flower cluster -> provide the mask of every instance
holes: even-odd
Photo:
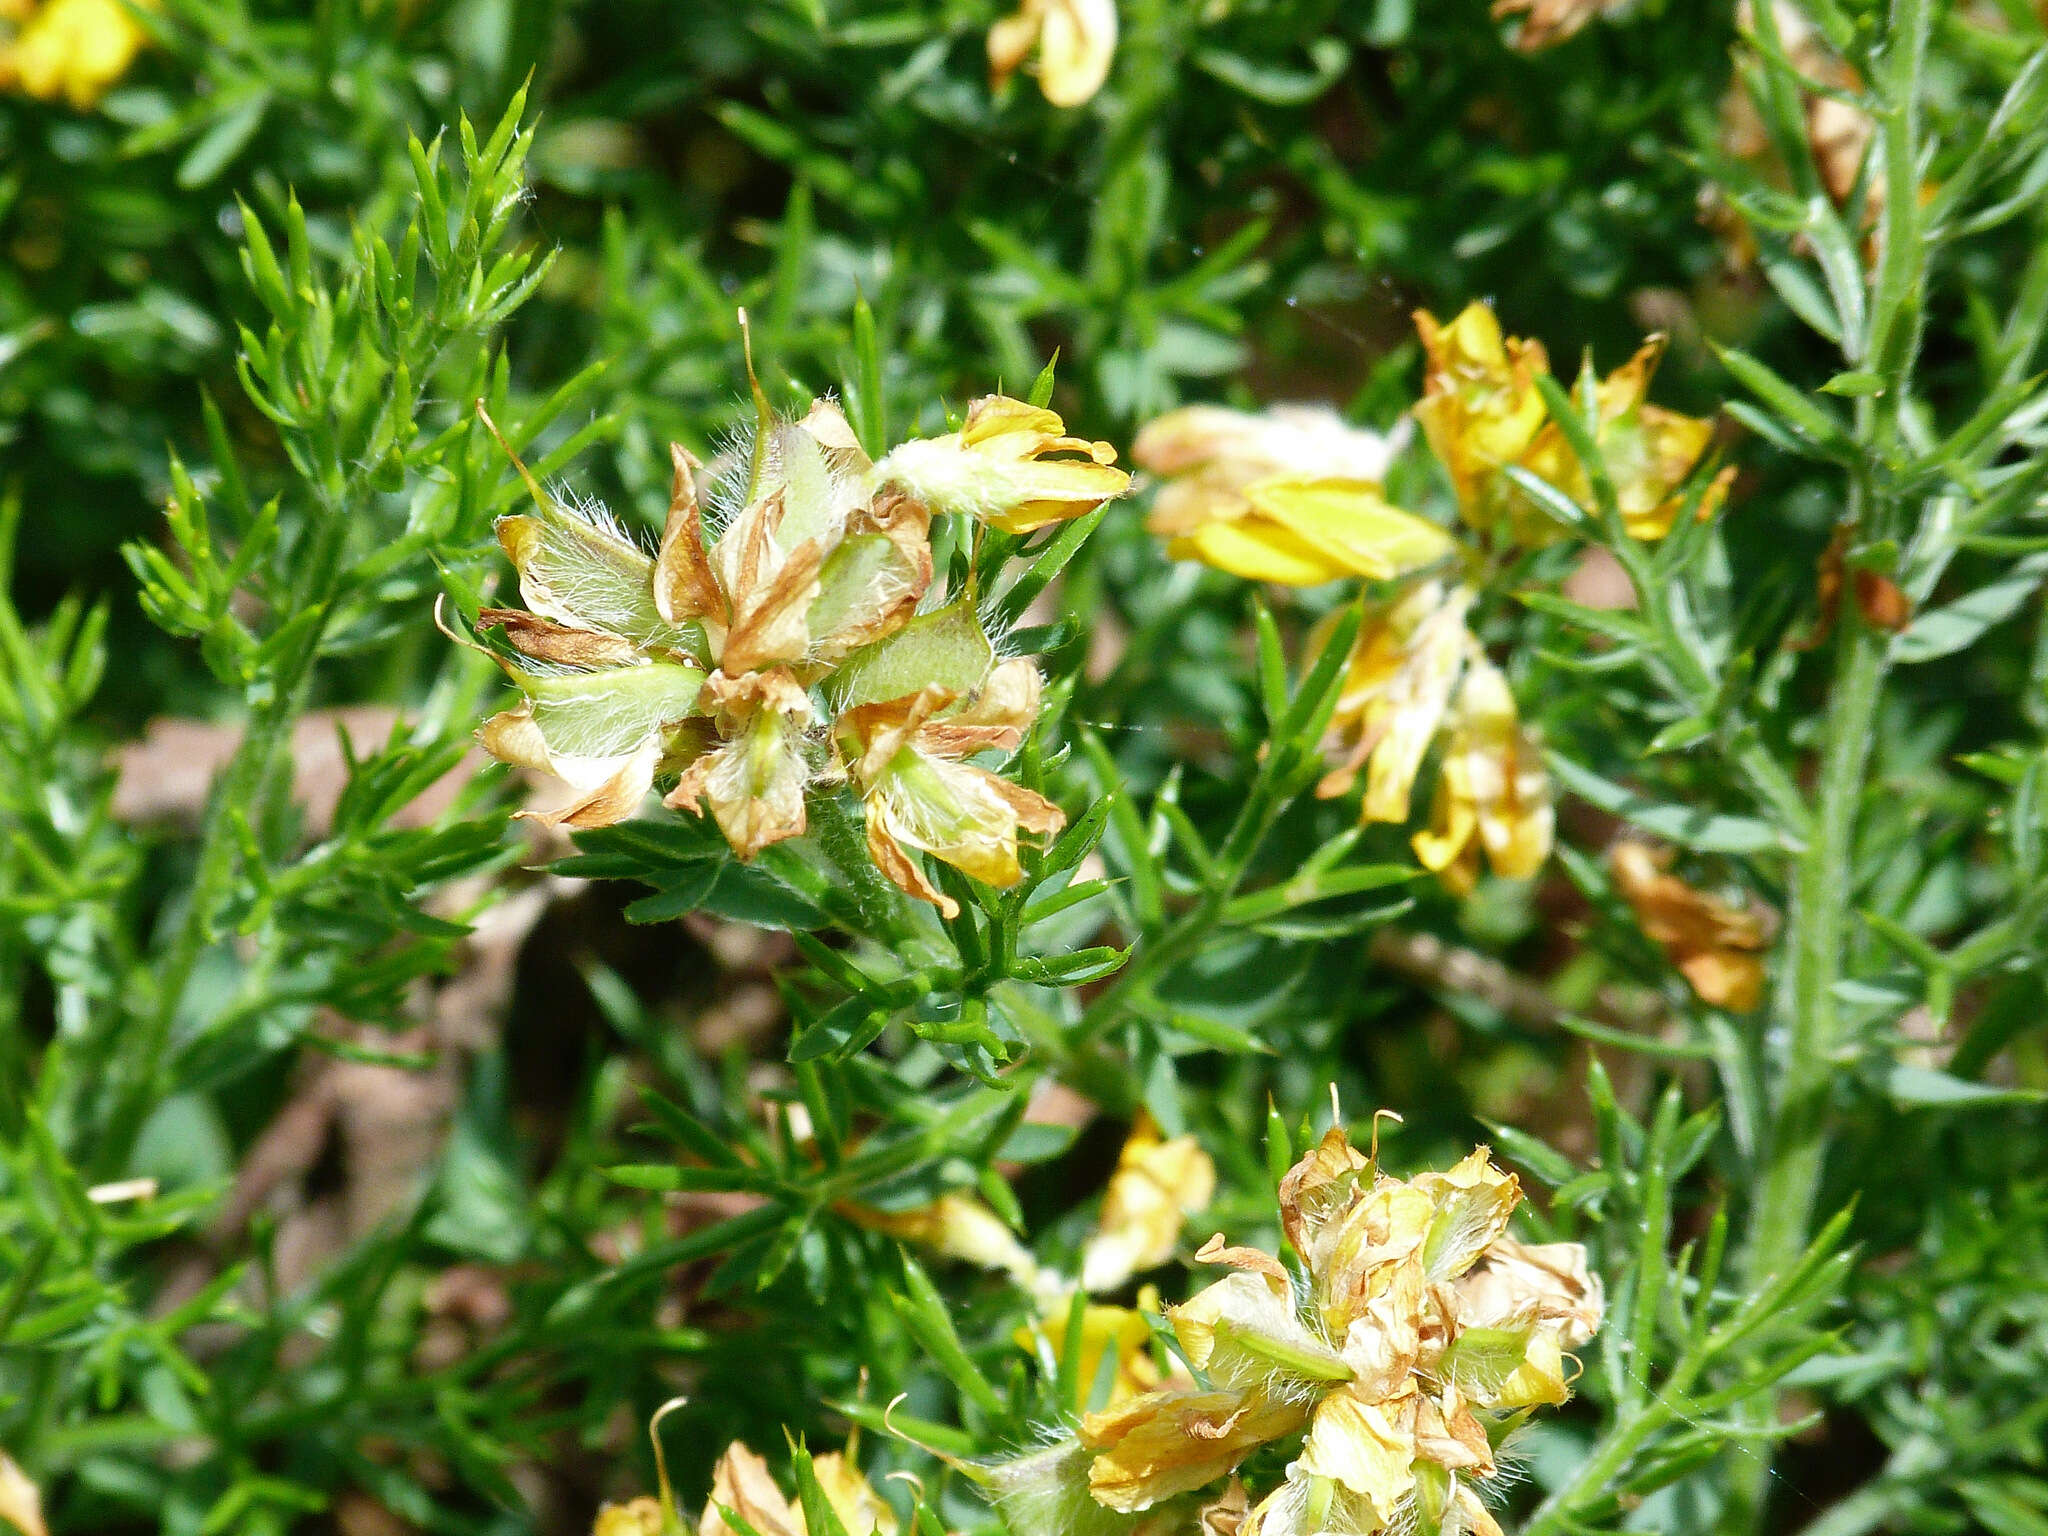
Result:
[[[989,1489],[1020,1536],[1077,1528],[1123,1529],[1113,1517],[1139,1517],[1219,1483],[1259,1447],[1302,1434],[1299,1453],[1238,1528],[1241,1536],[1298,1536],[1427,1528],[1480,1533],[1498,1532],[1484,1495],[1500,1474],[1503,1438],[1532,1409],[1568,1398],[1565,1356],[1599,1328],[1603,1291],[1578,1244],[1526,1245],[1506,1235],[1519,1186],[1480,1149],[1449,1170],[1396,1180],[1334,1128],[1283,1178],[1278,1195],[1283,1228],[1304,1272],[1299,1280],[1274,1255],[1212,1239],[1197,1256],[1237,1271],[1166,1314],[1182,1352],[1199,1379],[1128,1397],[1084,1418],[1072,1440],[992,1469]]]
[[[1550,412],[1540,381],[1550,370],[1541,343],[1504,336],[1490,308],[1475,302],[1447,324],[1422,311],[1415,318],[1428,359],[1423,397],[1412,412],[1450,479],[1470,542],[1387,500],[1380,480],[1399,442],[1347,427],[1332,415],[1291,406],[1255,416],[1198,405],[1148,424],[1133,447],[1138,464],[1164,479],[1149,524],[1176,557],[1193,558],[1248,579],[1307,586],[1344,578],[1392,584],[1371,603],[1351,654],[1332,725],[1332,768],[1318,792],[1345,795],[1363,772],[1366,822],[1407,822],[1413,788],[1432,743],[1443,743],[1430,826],[1412,839],[1418,858],[1456,892],[1472,888],[1483,856],[1497,874],[1520,879],[1538,871],[1552,846],[1549,780],[1502,673],[1488,658],[1468,624],[1491,557],[1557,543],[1570,532],[1521,477],[1534,476],[1586,510],[1595,500],[1588,472]],[[1687,503],[1686,486],[1710,441],[1713,423],[1649,404],[1646,395],[1664,340],[1653,335],[1623,368],[1590,384],[1597,407],[1597,441],[1628,536],[1663,538]],[[1710,516],[1726,497],[1726,470],[1697,495],[1698,515]]]
[[[478,628],[500,632],[520,659],[503,663],[523,701],[484,724],[479,740],[495,758],[565,780],[575,797],[541,819],[579,827],[607,826],[633,813],[657,778],[674,777],[664,805],[710,816],[742,860],[807,830],[810,795],[849,782],[863,804],[868,849],[879,869],[907,893],[953,910],[914,858],[919,850],[999,888],[1020,879],[1019,836],[1057,831],[1064,818],[1051,802],[971,761],[1016,749],[1038,714],[1041,679],[1029,659],[1000,657],[970,593],[936,593],[930,539],[934,517],[955,516],[1021,534],[1085,513],[1127,488],[1109,445],[1068,437],[1057,414],[997,395],[974,402],[959,432],[907,442],[871,463],[835,404],[819,399],[800,422],[775,418],[755,387],[760,416],[746,477],[716,539],[707,539],[697,460],[674,446],[671,503],[658,551],[651,556],[601,514],[551,497],[523,469],[535,510],[499,521],[498,540],[517,571],[525,609],[485,608]]]
[[[78,110],[90,110],[127,71],[148,37],[121,0],[0,0],[0,92],[14,92],[44,101],[64,100]]]

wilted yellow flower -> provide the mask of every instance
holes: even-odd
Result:
[[[1040,1271],[1036,1260],[992,1208],[972,1195],[953,1190],[926,1204],[899,1211],[886,1211],[848,1201],[834,1208],[857,1225],[927,1248],[943,1256],[1007,1274],[1028,1289],[1037,1285]]]
[[[1476,594],[1469,587],[1422,581],[1371,615],[1356,640],[1329,730],[1343,754],[1317,790],[1326,799],[1347,793],[1362,766],[1369,779],[1362,812],[1365,821],[1404,822],[1409,816],[1411,790],[1429,745],[1436,736],[1472,644],[1465,620]]]
[[[1066,436],[1063,420],[1054,412],[997,394],[973,402],[961,431],[929,439],[913,439],[896,447],[874,466],[874,484],[884,490],[895,486],[936,513],[961,513],[1010,532],[1022,533],[1083,515],[1126,492],[1130,476],[1113,466],[1116,455],[1111,444]]]
[[[1565,41],[1596,17],[1622,10],[1631,0],[1495,0],[1491,14],[1496,20],[1519,14],[1524,18],[1512,45],[1520,52],[1536,52]]]
[[[49,1536],[43,1519],[40,1490],[4,1450],[0,1450],[0,1519],[10,1523],[26,1536]]]
[[[1240,1529],[1275,1536],[1406,1529],[1424,1515],[1471,1530],[1489,1529],[1477,1489],[1498,1472],[1487,1428],[1515,1410],[1564,1400],[1563,1350],[1588,1338],[1600,1319],[1600,1292],[1575,1244],[1529,1247],[1504,1235],[1520,1189],[1480,1148],[1450,1170],[1394,1180],[1335,1128],[1291,1169],[1278,1190],[1282,1223],[1308,1274],[1304,1292],[1274,1256],[1212,1240],[1198,1256],[1237,1270],[1168,1314],[1187,1360],[1204,1378],[1196,1388],[1154,1391],[1085,1417],[1077,1448],[1092,1453],[1086,1480],[1095,1503],[1123,1513],[1139,1513],[1226,1475],[1256,1447],[1307,1426],[1302,1454]],[[1075,1478],[1074,1463],[1047,1452],[1039,1461]]]
[[[1138,1272],[1159,1267],[1172,1257],[1186,1216],[1205,1207],[1213,1197],[1216,1183],[1215,1164],[1192,1135],[1164,1139],[1150,1117],[1141,1112],[1125,1143],[1106,1192],[1097,1227],[1083,1249],[1080,1285],[1091,1294],[1116,1290]]]
[[[1427,355],[1423,398],[1413,409],[1434,452],[1450,473],[1464,520],[1475,529],[1490,532],[1515,509],[1502,470],[1521,459],[1547,420],[1547,410],[1535,379],[1548,372],[1548,358],[1540,342],[1504,336],[1489,306],[1475,300],[1446,325],[1424,309],[1413,316]],[[1540,518],[1516,517],[1511,530],[1518,542],[1543,544],[1558,536],[1555,523]]]
[[[1501,672],[1481,655],[1470,659],[1452,713],[1429,829],[1411,839],[1419,861],[1456,893],[1468,893],[1476,881],[1482,847],[1496,875],[1518,879],[1533,878],[1550,854],[1555,823],[1548,778],[1539,753],[1520,726],[1514,699]]]
[[[127,71],[148,37],[120,0],[8,0],[0,6],[0,91],[13,92],[45,101],[65,100],[78,110],[90,110]]]
[[[1047,101],[1058,107],[1082,106],[1098,92],[1107,77],[1116,47],[1118,23],[1114,0],[1024,0],[1018,12],[992,25],[987,41],[992,89],[1000,89],[1037,47],[1039,86]]]
[[[703,691],[721,744],[702,753],[687,765],[663,805],[701,814],[707,807],[732,848],[743,859],[750,859],[771,844],[803,833],[807,827],[805,792],[812,773],[805,751],[805,730],[816,719],[809,695],[786,667],[729,676],[722,671],[711,673]]]
[[[969,605],[963,602],[921,617],[874,651],[843,692],[833,737],[846,772],[862,798],[869,851],[877,866],[899,888],[955,917],[958,905],[931,883],[911,854],[920,850],[989,885],[1005,889],[1023,878],[1018,845],[1023,834],[1050,834],[1064,825],[1064,814],[1047,799],[965,759],[987,751],[1013,752],[1038,714],[1040,682],[1035,666],[1020,657],[996,663]],[[931,678],[907,693],[895,690],[915,678]]]
[[[479,744],[497,760],[563,780],[577,793],[569,803],[551,812],[519,812],[547,823],[581,827],[607,827],[631,815],[663,768],[691,755],[698,745],[687,723],[702,691],[706,674],[690,665],[651,661],[587,672],[546,673],[508,666],[506,670],[525,696],[520,704],[487,720],[477,733]]]
[[[543,491],[508,445],[506,450],[529,491],[535,510],[498,520],[497,539],[514,566],[528,611],[488,608],[479,613],[479,628],[502,630],[513,647],[540,667],[504,666],[525,697],[517,707],[494,716],[477,732],[480,744],[498,760],[561,779],[578,793],[568,804],[537,819],[579,827],[608,826],[633,813],[658,774],[688,759],[700,744],[689,725],[706,681],[702,627],[672,622],[659,611],[654,592],[655,562],[598,509],[569,505]]]
[[[622,1504],[607,1504],[600,1509],[593,1526],[591,1536],[669,1536],[670,1531],[681,1528],[667,1526],[665,1514],[658,1500],[641,1496]]]
[[[1170,1497],[1197,1489],[1231,1472],[1253,1449],[1300,1428],[1306,1413],[1302,1405],[1239,1390],[1193,1391],[1168,1389],[1136,1397],[1083,1417],[1080,1443],[1095,1454],[1088,1473],[1090,1493],[1101,1506],[1128,1514],[1141,1512]]]
[[[737,1440],[728,1447],[715,1466],[711,1491],[698,1525],[698,1536],[740,1536],[720,1513],[721,1506],[748,1524],[757,1536],[808,1536],[800,1503],[783,1495],[763,1459]],[[828,1504],[851,1536],[896,1536],[896,1515],[856,1468],[838,1452],[815,1456],[812,1467]]]
[[[1704,1002],[1739,1012],[1752,1011],[1760,1001],[1765,978],[1763,955],[1772,940],[1772,925],[1765,911],[1736,906],[1698,890],[1667,871],[1671,858],[1638,841],[1622,840],[1610,850],[1609,861],[1615,887],[1634,910],[1645,934],[1661,947]]]
[[[1148,1285],[1141,1293],[1137,1308],[1085,1302],[1078,1354],[1073,1366],[1076,1413],[1087,1413],[1108,1376],[1102,1406],[1110,1408],[1161,1387],[1167,1381],[1151,1351],[1152,1327],[1147,1313],[1157,1314],[1160,1302],[1156,1290]],[[1014,1338],[1021,1348],[1033,1349],[1041,1338],[1058,1350],[1063,1346],[1071,1297],[1048,1297],[1057,1301],[1038,1321],[1019,1327]],[[1191,1386],[1183,1374],[1175,1379]]]
[[[1648,386],[1666,344],[1662,334],[1649,337],[1627,364],[1600,382],[1597,388],[1599,423],[1595,437],[1615,490],[1626,532],[1636,539],[1653,540],[1666,536],[1684,504],[1680,490],[1712,439],[1713,421],[1681,414],[1647,403]],[[1544,427],[1522,457],[1522,465],[1587,509],[1593,504],[1590,480],[1561,430],[1552,422]],[[1706,519],[1718,509],[1735,474],[1732,465],[1718,474],[1699,500],[1697,515]],[[1516,499],[1532,517],[1544,515],[1517,491]]]

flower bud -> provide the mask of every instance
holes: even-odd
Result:
[[[1115,451],[1109,444],[1065,436],[1063,421],[1054,413],[998,394],[975,400],[960,432],[902,443],[874,466],[877,487],[897,486],[937,513],[961,513],[1010,532],[1023,533],[1083,515],[1128,491],[1129,475],[1113,466]]]

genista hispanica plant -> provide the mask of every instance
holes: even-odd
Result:
[[[2020,0],[1534,0],[1441,7],[1286,0],[768,0],[744,6],[473,0],[354,7],[0,0],[0,1293],[0,1533],[545,1536],[1086,1535],[2038,1532],[2048,1520],[2043,798],[2048,556],[2048,18]]]

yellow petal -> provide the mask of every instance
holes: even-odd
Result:
[[[1083,1418],[1082,1444],[1097,1453],[1089,1468],[1089,1487],[1099,1505],[1125,1513],[1138,1513],[1173,1495],[1193,1491],[1227,1474],[1253,1450],[1298,1428],[1307,1414],[1302,1404],[1273,1401],[1259,1394],[1231,1391],[1189,1392],[1167,1390],[1148,1394]]]
[[[840,1451],[822,1453],[814,1458],[813,1471],[828,1503],[850,1536],[895,1536],[898,1528],[894,1511],[877,1493],[862,1473]]]
[[[1481,1146],[1448,1171],[1419,1174],[1410,1184],[1429,1197],[1437,1209],[1422,1251],[1423,1263],[1430,1282],[1439,1283],[1463,1274],[1475,1263],[1483,1251],[1504,1234],[1511,1214],[1521,1195],[1516,1175],[1498,1170],[1490,1161],[1489,1149]]]
[[[1367,788],[1362,804],[1362,817],[1369,822],[1405,822],[1409,814],[1411,791],[1423,759],[1442,722],[1470,645],[1464,619],[1475,594],[1461,585],[1417,625],[1400,668],[1369,712],[1370,727],[1379,733],[1368,762]]]
[[[1285,527],[1350,574],[1380,581],[1419,569],[1455,552],[1457,545],[1442,527],[1387,503],[1378,485],[1367,480],[1284,476],[1256,481],[1243,492],[1253,512]]]
[[[768,1471],[765,1461],[737,1440],[728,1447],[714,1467],[712,1487],[698,1526],[698,1536],[740,1536],[719,1514],[720,1506],[730,1510],[752,1527],[757,1536],[804,1536],[801,1513],[783,1494]]]
[[[42,1513],[40,1490],[6,1452],[0,1450],[0,1518],[12,1523],[25,1536],[48,1536]]]
[[[1412,1424],[1415,1406],[1413,1398],[1370,1403],[1348,1390],[1332,1392],[1317,1405],[1299,1463],[1305,1474],[1329,1478],[1368,1501],[1381,1524],[1393,1523],[1397,1507],[1416,1483],[1412,1467],[1416,1449]]]
[[[1151,1350],[1152,1328],[1143,1310],[1091,1303],[1084,1306],[1078,1356],[1070,1367],[1075,1385],[1074,1411],[1088,1413],[1100,1394],[1102,1407],[1111,1407],[1161,1387],[1162,1376]],[[1066,1308],[1056,1306],[1041,1320],[1020,1328],[1014,1336],[1021,1347],[1032,1350],[1041,1337],[1058,1349],[1065,1341]]]
[[[955,1190],[927,1204],[901,1211],[885,1211],[848,1202],[835,1208],[856,1224],[930,1249],[944,1256],[1013,1276],[1020,1284],[1031,1285],[1039,1275],[1037,1261],[996,1213],[976,1197]]]
[[[1206,523],[1184,537],[1170,541],[1167,554],[1176,559],[1193,559],[1241,578],[1307,588],[1340,579],[1350,573],[1345,565],[1284,526],[1266,519],[1249,519]]]
[[[1126,1142],[1105,1195],[1097,1230],[1083,1249],[1081,1286],[1093,1293],[1117,1289],[1136,1273],[1159,1266],[1172,1257],[1186,1215],[1205,1207],[1214,1194],[1216,1174],[1213,1162],[1192,1135],[1163,1140],[1148,1117],[1141,1117]]]
[[[1040,40],[1039,80],[1042,93],[1053,106],[1072,107],[1084,104],[1098,92],[1108,76],[1117,40],[1117,16],[1114,0],[1048,0]]]
[[[590,1536],[664,1536],[664,1514],[658,1500],[641,1496],[624,1504],[607,1504],[599,1510]]]

